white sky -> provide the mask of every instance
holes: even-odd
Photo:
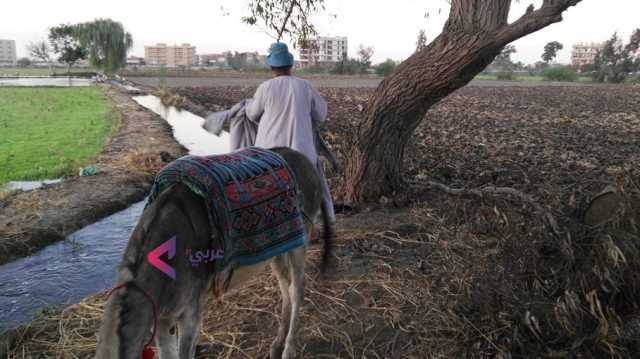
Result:
[[[46,38],[47,28],[60,23],[72,23],[88,21],[101,17],[120,21],[133,36],[135,44],[130,55],[144,56],[144,45],[158,42],[177,43],[189,42],[197,47],[197,53],[220,52],[226,50],[266,52],[272,40],[258,29],[241,23],[240,18],[247,13],[246,0],[183,0],[177,1],[155,0],[113,0],[107,1],[85,0],[31,0],[27,1],[4,1],[0,11],[0,39],[16,39],[18,57],[27,56],[26,45],[29,41]],[[427,30],[428,41],[432,41],[440,31],[448,14],[448,6],[446,0],[326,0],[326,12],[315,17],[320,35],[347,36],[349,41],[349,56],[355,56],[359,44],[375,46],[373,62],[380,62],[387,58],[404,59],[414,51],[418,31],[423,28]],[[559,55],[559,62],[569,62],[571,44],[578,42],[604,41],[616,30],[627,40],[633,29],[640,27],[640,0],[585,0],[565,13],[564,20],[515,42],[518,51],[513,60],[531,63],[539,60],[544,46],[548,42],[556,40],[566,45]],[[521,15],[530,2],[539,7],[543,0],[524,0],[512,6],[511,21]],[[424,19],[427,11],[431,13],[430,19]],[[221,10],[221,5],[229,14],[225,16]],[[327,14],[338,14],[335,19]]]

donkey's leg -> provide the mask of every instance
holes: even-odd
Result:
[[[178,345],[175,321],[169,318],[166,318],[159,321],[155,341],[159,356],[159,359],[178,359]]]
[[[287,253],[289,264],[288,268],[291,282],[289,286],[289,294],[291,301],[291,314],[288,333],[285,342],[285,346],[282,359],[291,359],[295,357],[296,353],[296,335],[299,325],[299,312],[304,300],[304,273],[306,246],[302,246]]]
[[[284,349],[284,344],[289,328],[289,324],[291,312],[291,302],[289,294],[289,288],[290,282],[289,277],[285,263],[286,253],[273,259],[271,263],[271,267],[278,280],[282,299],[282,303],[279,327],[276,339],[272,342],[270,359],[275,359],[280,358]]]
[[[195,354],[197,341],[200,331],[202,321],[201,314],[202,309],[201,306],[201,298],[186,306],[184,311],[178,319],[179,343],[179,358],[189,359],[194,358]]]

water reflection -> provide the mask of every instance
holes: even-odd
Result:
[[[40,188],[47,185],[59,183],[63,180],[61,179],[54,179],[52,180],[30,181],[11,181],[6,184],[5,188],[9,190],[17,190],[28,191]]]
[[[165,107],[157,96],[137,96],[133,98],[135,101],[163,117],[172,126],[175,139],[188,149],[190,154],[195,155],[206,155],[219,154],[229,152],[229,136],[227,132],[223,132],[220,137],[214,135],[208,132],[201,127],[204,122],[204,119],[187,111],[180,111],[173,107]]]
[[[42,86],[65,87],[80,87],[93,85],[94,81],[90,79],[82,78],[63,77],[41,78],[0,78],[0,86],[27,86],[31,87]]]

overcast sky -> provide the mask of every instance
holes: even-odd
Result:
[[[247,13],[246,0],[182,0],[178,1],[124,0],[97,1],[93,0],[32,0],[28,1],[3,1],[0,19],[0,39],[14,39],[17,43],[18,56],[28,56],[25,47],[28,42],[46,37],[48,27],[61,23],[72,23],[88,21],[101,17],[120,21],[133,36],[135,44],[130,55],[144,56],[144,44],[165,42],[170,44],[188,42],[196,46],[199,54],[228,50],[265,52],[273,40],[257,28],[242,24],[240,18]],[[349,41],[349,55],[353,57],[359,44],[373,46],[375,50],[373,61],[379,62],[389,58],[397,60],[404,59],[413,52],[418,31],[425,28],[429,42],[439,33],[448,14],[448,6],[446,0],[326,0],[326,12],[315,17],[320,35],[347,36]],[[584,0],[566,12],[562,23],[555,24],[516,42],[517,53],[513,58],[517,61],[532,63],[539,60],[544,46],[547,42],[558,40],[566,47],[559,55],[559,62],[570,62],[570,46],[577,42],[604,41],[616,30],[627,40],[633,29],[640,27],[640,0]],[[517,2],[512,8],[510,22],[521,15],[530,2],[539,7],[543,0]],[[335,19],[328,14],[338,14]],[[432,15],[425,18],[427,11]]]

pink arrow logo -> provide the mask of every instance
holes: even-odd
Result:
[[[172,238],[165,242],[148,253],[147,258],[150,264],[170,277],[175,280],[176,278],[176,273],[174,269],[166,263],[159,258],[162,255],[168,251],[168,259],[170,260],[175,257],[176,253],[176,236],[173,236]]]

